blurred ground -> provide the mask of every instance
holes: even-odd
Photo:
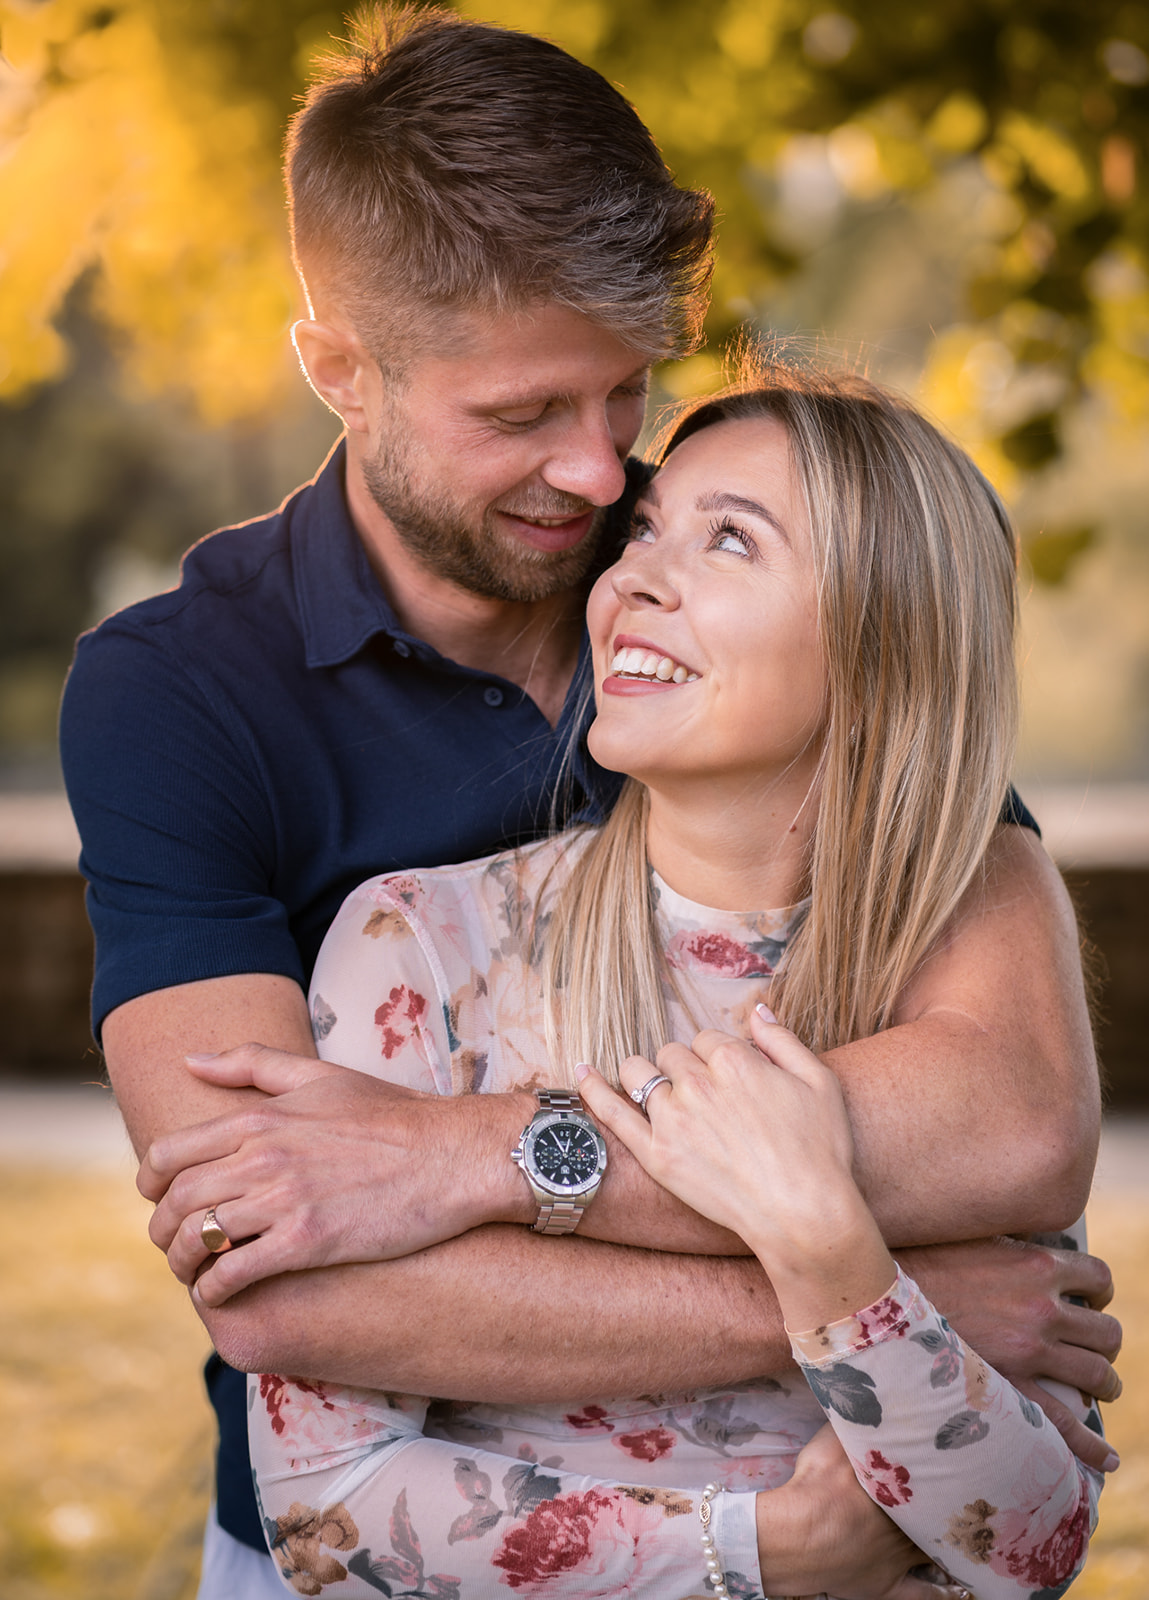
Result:
[[[0,1088],[0,1282],[0,1412],[7,1420],[9,1444],[0,1461],[0,1594],[7,1600],[190,1600],[195,1591],[199,1535],[209,1496],[211,1425],[199,1378],[207,1338],[145,1234],[148,1206],[134,1193],[130,1156],[109,1091],[91,1085],[50,1089]],[[1103,1496],[1101,1522],[1086,1571],[1070,1591],[1075,1600],[1145,1600],[1149,1595],[1149,1237],[1149,1119],[1125,1118],[1108,1123],[1090,1213],[1091,1246],[1110,1261],[1119,1287],[1113,1309],[1125,1323],[1124,1396],[1107,1414],[1108,1433],[1124,1462]]]

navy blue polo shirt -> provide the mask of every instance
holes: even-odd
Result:
[[[548,826],[551,795],[576,716],[588,645],[557,730],[513,682],[451,661],[401,628],[369,564],[345,506],[342,444],[319,473],[272,516],[208,536],[186,555],[178,588],[120,612],[81,638],[63,699],[61,734],[65,779],[83,842],[82,866],[97,945],[92,1017],[97,1034],[108,1011],[149,990],[237,973],[281,973],[306,988],[319,944],[347,892],[378,871],[467,860],[538,836]],[[577,744],[570,777],[574,810],[617,792],[617,780],[593,766]]]
[[[550,826],[551,797],[568,748],[573,748],[563,780],[567,816],[598,815],[617,793],[618,779],[593,765],[574,733],[589,665],[587,642],[558,727],[553,730],[530,698],[511,681],[452,662],[400,626],[367,560],[345,505],[343,445],[338,446],[314,481],[300,489],[272,516],[210,535],[187,553],[178,588],[117,613],[79,640],[62,707],[61,742],[66,785],[83,842],[81,861],[97,952],[92,1005],[96,1035],[109,1011],[146,991],[242,972],[283,974],[306,988],[322,937],[348,891],[379,871],[468,860],[536,837]],[[226,1530],[257,1549],[266,1550],[247,1454],[245,1379],[214,1357],[208,1367],[208,1387],[219,1417],[218,1516]]]

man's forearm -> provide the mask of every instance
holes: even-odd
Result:
[[[756,1261],[713,1259],[616,1247],[582,1239],[544,1239],[523,1228],[493,1225],[397,1261],[343,1266],[292,1274],[257,1285],[216,1310],[201,1313],[222,1356],[242,1369],[283,1371],[355,1385],[489,1402],[585,1401],[588,1395],[678,1390],[747,1380],[790,1366],[789,1343],[772,1289]]]

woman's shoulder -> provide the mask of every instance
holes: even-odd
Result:
[[[361,931],[373,938],[429,937],[436,942],[443,933],[454,943],[468,931],[485,947],[521,943],[524,951],[532,941],[532,930],[552,893],[564,884],[591,831],[573,830],[467,862],[386,873],[362,882],[346,899],[336,920],[362,918]]]

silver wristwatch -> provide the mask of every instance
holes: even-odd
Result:
[[[571,1090],[538,1090],[540,1108],[524,1129],[511,1158],[521,1168],[540,1209],[533,1230],[548,1235],[568,1234],[574,1230],[597,1193],[607,1164],[607,1147],[593,1120],[583,1109],[579,1095]]]

